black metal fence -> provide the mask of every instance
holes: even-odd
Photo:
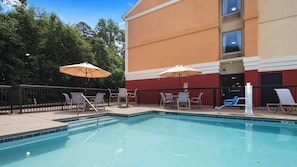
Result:
[[[70,94],[70,92],[83,92],[87,96],[95,96],[99,92],[106,93],[105,100],[109,105],[109,93],[108,89],[87,88],[73,87],[50,86],[34,85],[25,85],[21,84],[16,86],[0,85],[0,113],[8,113],[17,112],[21,113],[28,112],[37,112],[59,110],[63,110],[64,106],[65,98],[62,93]],[[221,105],[224,99],[232,98],[235,96],[244,97],[245,91],[244,87],[220,87],[218,88],[189,88],[185,90],[190,92],[190,97],[195,97],[201,92],[203,92],[202,101],[204,107],[212,107]],[[266,103],[278,103],[278,99],[276,94],[274,91],[275,88],[289,88],[294,98],[297,99],[297,85],[276,85],[272,86],[253,86],[253,107],[256,109],[266,109]],[[184,91],[180,89],[138,89],[137,94],[137,104],[153,104],[158,105],[160,101],[160,92],[170,92],[177,95],[179,91]],[[117,92],[117,90],[112,90],[112,92]]]
[[[108,94],[108,90],[104,89],[89,88],[69,87],[53,86],[31,85],[26,85],[20,84],[22,85],[12,86],[0,85],[0,97],[1,101],[0,106],[0,113],[8,113],[17,112],[21,113],[28,112],[40,112],[44,111],[63,110],[64,108],[65,97],[61,94],[64,93],[70,94],[70,92],[82,92],[86,95],[91,96],[95,96],[97,92],[103,92]]]
[[[245,87],[214,87],[212,88],[189,88],[185,90],[190,92],[190,97],[198,97],[199,93],[203,91],[202,102],[203,106],[208,107],[213,107],[222,105],[225,99],[231,99],[235,96],[241,97],[245,97]],[[297,99],[297,85],[273,85],[269,86],[253,86],[253,109],[267,109],[266,104],[269,103],[278,103],[279,101],[276,93],[273,89],[280,88],[288,88],[291,92],[294,99]],[[145,90],[138,90],[138,102],[141,104],[159,104],[160,100],[159,92],[169,92],[177,95],[179,91],[185,91],[180,89],[147,89]],[[242,101],[239,103],[245,103]]]

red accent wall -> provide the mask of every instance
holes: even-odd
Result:
[[[247,82],[250,82],[252,86],[259,86],[260,84],[260,75],[258,71],[256,70],[253,70],[249,71],[245,71],[245,86]],[[260,106],[260,103],[261,93],[259,89],[254,89],[253,92],[253,106]]]
[[[187,77],[175,78],[162,78],[154,79],[138,80],[126,81],[126,88],[129,89],[135,89],[148,90],[139,92],[141,94],[138,94],[140,99],[139,99],[141,104],[155,104],[159,103],[159,98],[158,89],[168,89],[173,88],[171,89],[181,88],[183,87],[183,83],[186,82],[188,83],[188,88],[202,88],[219,87],[220,83],[219,78],[219,74],[207,74],[203,75],[199,75]]]
[[[164,78],[152,79],[138,80],[126,81],[126,85],[127,89],[136,89],[134,88],[143,89],[161,89],[174,88],[183,87],[183,82],[188,82],[188,87],[190,88],[209,87],[219,87],[220,84],[219,79],[219,74],[208,74],[204,75],[199,75],[187,77],[181,77],[179,81],[179,78]]]
[[[245,71],[245,75],[244,78],[245,76],[244,80],[245,78],[245,83],[250,82],[252,86],[253,85],[257,86],[260,85],[260,78],[259,74],[257,70],[253,70],[251,71]]]
[[[188,82],[188,88],[203,88],[220,87],[220,74],[207,74],[203,75],[200,75],[188,77],[181,77],[179,82],[179,78],[162,78],[150,79],[140,80],[126,81],[126,85],[127,89],[135,89],[137,88],[143,90],[149,90],[147,91],[141,91],[140,98],[140,104],[155,104],[159,103],[160,98],[158,93],[158,89],[171,89],[182,88],[184,82]],[[254,86],[260,86],[261,82],[261,74],[280,72],[282,73],[283,81],[283,85],[297,85],[297,70],[276,71],[268,72],[258,72],[256,69],[251,71],[245,71],[245,83],[250,82]],[[254,106],[259,106],[260,104],[261,93],[259,89],[253,91],[254,97]],[[219,104],[219,92],[217,92],[217,104]]]
[[[282,78],[283,76],[283,85],[297,85],[297,70],[285,70],[287,71],[283,71]]]

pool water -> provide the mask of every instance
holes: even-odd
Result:
[[[68,136],[10,149],[0,151],[0,166],[30,167],[35,166],[51,167],[56,166],[87,167],[155,167],[195,167],[199,166],[208,167],[228,167],[232,166],[249,167],[291,167],[296,166],[297,148],[297,127],[295,123],[294,125],[269,122],[204,117],[163,114],[150,114],[131,118],[121,118],[120,122],[115,124],[90,130],[84,132],[71,134]]]

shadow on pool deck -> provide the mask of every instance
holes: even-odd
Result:
[[[4,115],[0,115],[0,139],[8,136],[12,136],[20,134],[28,133],[42,130],[53,129],[59,127],[67,127],[68,124],[56,121],[58,120],[77,117],[77,112],[74,110],[65,110],[61,111],[44,112],[36,113],[28,113],[20,114]],[[120,108],[116,105],[111,106],[107,106],[105,111],[99,109],[100,115],[108,114],[125,115],[129,116],[130,115],[148,112],[151,111],[160,111],[178,113],[186,113],[204,115],[228,116],[237,117],[244,117],[245,109],[233,108],[224,108],[220,110],[216,110],[210,107],[194,108],[190,110],[179,110],[168,108],[163,108],[156,105],[131,105],[127,108]],[[297,113],[295,112],[289,113],[289,114],[278,111],[277,113],[270,113],[266,110],[254,110],[254,116],[250,116],[249,118],[277,119],[284,120],[288,120],[297,121]],[[80,117],[85,116],[96,115],[96,111],[89,111],[87,112],[80,112],[78,116]]]

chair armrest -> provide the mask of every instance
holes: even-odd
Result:
[[[225,99],[224,102],[232,102],[234,100],[232,99]]]

